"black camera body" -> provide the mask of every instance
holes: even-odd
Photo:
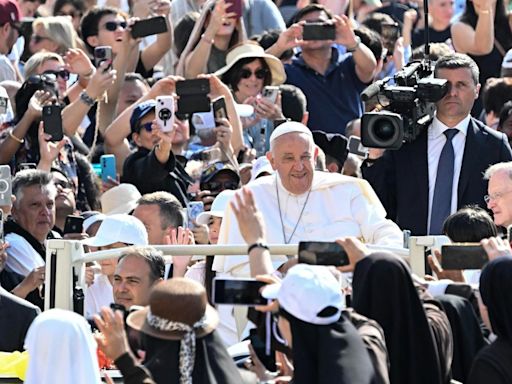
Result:
[[[444,79],[433,78],[433,70],[429,60],[423,60],[410,63],[400,71],[393,76],[395,85],[386,84],[392,79],[388,77],[372,84],[361,93],[362,100],[367,101],[377,95],[380,104],[385,104],[380,100],[386,100],[387,104],[380,112],[371,112],[363,114],[361,122],[361,134],[362,144],[366,147],[394,149],[399,149],[404,142],[413,142],[422,131],[428,127],[433,118],[435,111],[435,103],[444,97],[448,90],[448,82]]]

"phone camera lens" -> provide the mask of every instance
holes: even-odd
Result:
[[[4,180],[0,179],[0,193],[4,193],[7,192],[9,185],[6,180]]]

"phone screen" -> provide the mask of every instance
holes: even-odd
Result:
[[[213,297],[213,302],[216,304],[227,304],[253,306],[258,305],[264,305],[268,302],[260,295],[260,289],[267,284],[266,283],[252,279],[226,279],[214,278]]]
[[[332,242],[299,242],[299,263],[318,265],[342,266],[350,264],[346,251],[338,243]]]
[[[133,38],[137,38],[149,36],[167,32],[168,29],[165,17],[161,16],[151,18],[137,21],[132,25],[131,32]]]
[[[83,231],[83,224],[84,218],[81,216],[68,215],[66,218],[63,234],[75,233],[82,233]]]
[[[481,269],[488,261],[488,255],[480,244],[468,245],[453,245],[445,245],[441,247],[441,265],[443,269],[451,270],[470,269]]]
[[[54,104],[52,105],[48,105],[43,107],[42,115],[44,127],[44,132],[51,135],[51,141],[59,141],[63,139],[62,117],[61,116],[62,107],[58,105]]]
[[[313,23],[307,23],[303,25],[303,40],[335,40],[336,36],[335,25],[330,23],[311,22]]]

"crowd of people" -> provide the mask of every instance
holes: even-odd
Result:
[[[117,375],[126,383],[264,383],[512,384],[512,250],[509,242],[512,213],[512,3],[506,0],[203,0],[0,0],[0,352],[27,351],[28,367],[20,376],[28,383],[99,383]],[[49,239],[75,240],[86,252],[116,250],[120,256],[86,263],[83,296],[75,295],[74,311],[48,307],[46,259]],[[414,274],[405,250],[408,236],[446,236],[452,243],[471,243],[485,258],[480,268],[444,269],[443,253],[433,247],[425,255],[426,276]],[[294,255],[271,254],[269,246],[301,242],[329,242],[343,250],[336,261],[308,263]],[[259,283],[258,305],[217,304],[216,282],[233,279]],[[384,138],[392,128],[406,137],[392,148],[365,148],[371,127],[363,115],[379,116],[398,111],[400,124],[382,127]],[[243,255],[163,255],[154,245],[248,245]],[[440,91],[435,101],[416,89],[427,77]],[[415,91],[406,108],[393,109],[393,96]],[[371,85],[378,97],[360,96]]]

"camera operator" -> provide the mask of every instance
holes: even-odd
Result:
[[[436,64],[434,76],[448,81],[449,89],[445,96],[436,103],[436,114],[429,128],[425,130],[413,141],[405,144],[396,151],[386,151],[379,160],[371,155],[362,165],[363,176],[372,185],[387,211],[388,217],[396,222],[401,228],[411,230],[413,235],[442,234],[442,224],[446,217],[462,206],[473,204],[485,207],[484,196],[487,190],[487,184],[482,175],[489,165],[510,160],[512,153],[506,136],[487,127],[471,116],[470,111],[479,94],[480,86],[478,82],[479,70],[475,62],[465,54],[452,54],[441,57]]]

